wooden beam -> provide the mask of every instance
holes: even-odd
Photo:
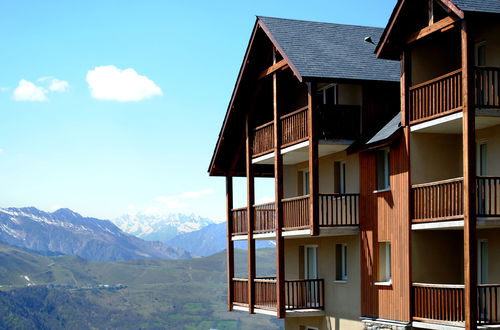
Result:
[[[311,236],[315,236],[319,235],[319,173],[318,150],[318,121],[317,117],[318,117],[315,101],[316,83],[309,82],[307,83],[308,89],[308,125],[309,147],[309,216]]]
[[[247,225],[248,231],[247,235],[248,239],[248,249],[247,253],[248,259],[248,310],[252,315],[254,313],[255,295],[255,240],[253,239],[254,221],[254,216],[253,207],[255,203],[254,173],[252,163],[252,137],[249,117],[247,114],[246,119],[246,165],[247,187]]]
[[[275,222],[276,244],[276,253],[277,303],[277,318],[284,318],[286,313],[285,300],[285,280],[284,257],[284,239],[282,235],[283,222],[283,208],[282,204],[283,194],[283,157],[280,151],[281,141],[281,133],[280,116],[277,97],[277,74],[276,71],[273,75],[273,103],[274,125],[274,142],[275,140],[274,150],[275,160],[274,165],[275,187]]]
[[[261,79],[271,74],[285,66],[288,65],[285,59],[282,59],[282,60],[274,64],[268,68],[264,70],[259,74],[258,79]]]
[[[234,290],[233,286],[234,268],[234,243],[232,239],[232,219],[233,199],[233,180],[231,176],[226,176],[226,210],[227,232],[227,283],[228,311],[232,311],[234,298],[233,294]]]
[[[464,228],[463,232],[464,236],[464,262],[465,310],[465,325],[466,329],[477,329],[477,255],[476,222],[476,212],[475,208],[476,196],[475,142],[475,119],[474,96],[473,55],[473,47],[471,35],[465,20],[463,20],[461,28],[461,46],[462,68],[463,113],[463,171],[464,181],[463,185],[464,195]]]
[[[411,52],[407,49],[402,52],[400,62],[401,73],[400,78],[401,116],[402,126],[404,127],[410,125],[410,111],[409,94],[410,96],[409,89],[411,85]]]
[[[456,15],[461,19],[465,18],[464,17],[464,12],[457,7],[456,6],[451,0],[436,0],[438,1],[448,8]]]
[[[405,44],[408,44],[420,39],[421,39],[431,34],[447,27],[455,23],[461,19],[450,16],[449,16],[435,23],[416,32],[411,35],[405,40]]]

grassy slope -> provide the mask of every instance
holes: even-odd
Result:
[[[223,329],[253,329],[257,328],[276,329],[281,324],[271,317],[253,316],[238,312],[230,313],[226,312],[226,264],[225,251],[209,257],[189,260],[141,260],[110,262],[89,262],[80,258],[71,256],[49,257],[38,256],[4,245],[0,245],[0,284],[4,290],[11,290],[0,297],[0,309],[7,313],[10,304],[15,307],[14,322],[24,322],[21,316],[27,313],[33,317],[25,322],[48,325],[52,329],[72,327],[120,328],[127,329],[147,328],[206,329],[212,328]],[[270,249],[258,250],[259,274],[274,274],[274,250]],[[32,284],[48,284],[69,285],[80,287],[91,286],[95,289],[80,290],[33,288],[19,288],[29,284],[23,276],[28,276]],[[236,250],[236,262],[241,270],[246,264],[246,251]],[[97,289],[98,284],[125,285],[124,289],[115,290]],[[30,311],[24,308],[32,305]]]

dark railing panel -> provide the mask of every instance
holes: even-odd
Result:
[[[500,108],[500,68],[486,67],[477,67],[475,70],[475,103],[477,107],[484,108]]]
[[[248,305],[248,279],[234,278],[232,279],[233,283],[233,299],[235,300],[232,302],[241,305]]]
[[[254,133],[252,145],[253,145],[253,156],[264,154],[273,150],[274,146],[274,128],[273,121],[265,124],[254,129]]]
[[[476,195],[477,201],[476,208],[478,217],[500,217],[500,177],[486,177],[478,177],[476,181],[477,192]]]
[[[266,233],[275,231],[275,203],[273,202],[259,205],[255,205],[254,209],[255,211],[255,220],[254,233]]]
[[[457,111],[461,110],[462,106],[462,70],[457,70],[423,83],[409,88],[410,98],[410,120],[412,124],[427,120],[432,119]]]
[[[275,278],[259,278],[254,280],[255,286],[255,307],[258,308],[265,309],[276,310],[277,302],[277,287]]]
[[[280,118],[282,134],[282,145],[284,146],[299,142],[304,140],[308,138],[308,118],[307,113],[308,109],[309,108],[305,107],[285,115]]]
[[[422,184],[412,185],[413,205],[413,222],[424,222],[449,220],[459,218],[463,215],[463,178],[454,179]]]
[[[319,105],[319,122],[320,128],[319,139],[340,139],[353,140],[359,138],[360,132],[361,108],[362,107],[354,105]]]
[[[233,209],[231,212],[232,216],[231,222],[232,220],[232,235],[240,235],[247,234],[248,232],[248,216],[247,218],[248,211],[246,207],[244,208]]]
[[[499,316],[500,312],[500,297],[498,293],[500,290],[500,284],[490,284],[484,285],[480,284],[478,287],[478,323],[483,325],[494,324],[500,324],[500,318]]]
[[[312,279],[310,280],[289,280],[285,281],[285,304],[287,310],[310,309],[324,309],[324,279]]]
[[[441,321],[444,323],[452,323],[463,322],[465,319],[464,306],[464,285],[444,285],[422,284],[413,284],[414,309],[413,314],[413,319],[419,321],[434,320]]]
[[[319,225],[327,227],[340,226],[355,226],[359,225],[359,194],[319,194]]]
[[[282,200],[283,204],[283,214],[284,226],[283,230],[287,230],[302,229],[306,228],[310,226],[309,219],[309,195],[305,196],[297,197]]]

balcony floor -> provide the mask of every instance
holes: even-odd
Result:
[[[291,165],[303,162],[308,161],[309,157],[309,141],[304,141],[288,147],[281,149],[281,153],[283,156],[283,165]],[[318,156],[321,157],[338,152],[343,151],[349,147],[354,141],[352,140],[318,140]],[[269,153],[252,159],[252,164],[257,164],[270,165],[274,164],[274,151]]]
[[[434,119],[410,126],[412,132],[427,133],[454,134],[462,134],[462,122],[463,113],[462,111]],[[495,126],[500,124],[500,110],[486,110],[478,109],[476,112],[476,129],[482,129]]]
[[[443,230],[452,230],[463,229],[464,224],[464,220],[462,218],[461,220],[443,221],[438,221],[422,223],[416,223],[412,224],[412,230],[434,230],[438,229]],[[496,228],[500,228],[500,218],[496,217],[494,218],[477,218],[477,229]]]
[[[310,229],[295,230],[283,231],[282,236],[286,239],[306,238],[317,237],[342,236],[355,235],[359,235],[359,226],[340,226],[336,227],[320,227],[320,234],[317,236],[311,236]],[[253,237],[257,240],[274,240],[276,236],[275,232],[270,232],[268,233],[254,234]],[[249,239],[247,235],[234,235],[232,238],[233,241],[240,241]]]

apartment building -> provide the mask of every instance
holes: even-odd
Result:
[[[500,324],[500,264],[497,260],[500,253],[500,2],[496,0],[399,0],[385,29],[258,17],[252,35],[209,169],[210,175],[226,177],[228,233],[228,309],[253,313],[262,313],[284,318],[286,329],[424,328],[443,329],[490,327]],[[270,239],[276,242],[276,276],[263,278],[256,273],[255,240]],[[255,206],[255,177],[275,178],[275,202]],[[234,278],[233,242],[244,239],[248,245],[248,269],[246,278]],[[234,206],[232,177],[246,176],[247,203],[240,208]]]

